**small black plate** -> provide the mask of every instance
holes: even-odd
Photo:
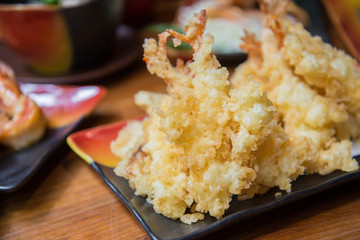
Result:
[[[48,121],[48,127],[43,137],[37,142],[24,149],[17,151],[6,150],[0,154],[0,192],[8,192],[17,190],[23,186],[39,169],[49,157],[57,148],[60,144],[64,144],[66,138],[81,122],[85,117],[89,115],[106,93],[106,88],[99,86],[73,86],[45,84],[31,84],[25,83],[20,85],[21,90],[35,101],[42,110]]]
[[[323,191],[337,186],[360,177],[360,170],[349,172],[335,171],[328,175],[322,176],[317,174],[302,176],[292,183],[292,193],[286,193],[282,192],[282,196],[276,197],[275,194],[280,190],[274,189],[261,196],[256,196],[250,200],[238,201],[235,196],[230,205],[230,207],[222,218],[218,220],[208,215],[205,216],[205,219],[194,224],[190,225],[185,224],[178,220],[173,220],[156,213],[153,209],[153,206],[142,197],[134,194],[134,190],[130,188],[128,181],[121,177],[115,175],[113,168],[108,167],[92,161],[91,165],[104,181],[129,209],[152,239],[157,240],[183,240],[194,239],[208,234],[237,222],[266,212]],[[356,158],[359,163],[360,156]]]
[[[16,152],[9,152],[1,156],[0,157],[0,192],[8,192],[17,190],[23,186],[37,171],[50,155],[60,144],[64,144],[66,136],[81,122],[79,120],[62,128],[50,129],[47,130],[44,137],[38,142],[23,150]]]

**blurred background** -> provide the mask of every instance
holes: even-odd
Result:
[[[211,32],[215,37],[213,51],[221,62],[225,64],[233,62],[237,64],[245,60],[247,55],[239,48],[245,29],[259,37],[263,16],[257,0],[120,0],[63,0],[61,7],[55,3],[60,0],[22,0],[18,1],[0,0],[0,59],[14,68],[20,80],[28,82],[43,82],[48,81],[66,83],[73,81],[80,82],[101,77],[122,69],[136,59],[141,59],[143,38],[156,36],[167,28],[171,28],[181,32],[192,14],[202,9],[207,9],[208,20],[206,31]],[[324,41],[342,49],[359,60],[360,22],[357,13],[360,3],[349,0],[342,1],[334,0],[297,0],[290,3],[286,15],[295,22],[301,23],[309,30],[311,34],[320,36]],[[168,54],[171,59],[182,58],[186,60],[191,57],[191,49],[186,43],[175,49],[169,42]],[[40,7],[33,2],[49,2]],[[15,5],[16,2],[31,3],[20,5]],[[32,5],[29,11],[28,5]]]

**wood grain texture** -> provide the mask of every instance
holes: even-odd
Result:
[[[71,151],[64,142],[62,147],[56,151],[29,183],[25,187],[14,193],[0,195],[0,239],[113,239],[150,239],[129,211],[104,183],[91,167]],[[204,239],[275,239],[355,239],[360,239],[360,179],[269,212],[237,223],[203,238]],[[143,115],[142,111],[134,105],[133,96],[138,90],[149,90],[161,92],[166,88],[160,79],[148,73],[144,64],[139,62],[120,73],[94,83],[106,86],[108,90],[108,94],[82,126],[84,128],[136,117]]]

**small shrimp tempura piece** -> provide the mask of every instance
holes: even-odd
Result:
[[[39,140],[43,136],[46,126],[46,120],[40,108],[36,104],[36,103],[27,96],[22,94],[16,83],[14,74],[10,67],[0,63],[0,144],[15,150],[20,150]]]
[[[230,205],[233,195],[241,193],[244,189],[248,189],[256,177],[256,151],[267,138],[275,126],[276,109],[265,95],[258,92],[259,84],[251,80],[242,89],[231,89],[228,79],[229,74],[226,68],[222,67],[211,51],[214,39],[212,35],[204,33],[206,18],[205,10],[192,18],[185,30],[185,36],[172,30],[160,34],[159,43],[154,39],[147,39],[144,44],[144,56],[149,72],[158,75],[167,83],[167,94],[158,94],[142,91],[136,94],[135,103],[147,112],[148,118],[141,122],[130,122],[125,129],[120,131],[117,139],[111,143],[112,152],[118,156],[120,160],[114,173],[129,180],[130,185],[138,195],[147,196],[148,202],[152,203],[156,212],[173,219],[179,219],[185,223],[190,224],[204,218],[204,212],[220,219]],[[166,40],[170,35],[191,45],[194,51],[193,61],[186,64],[179,60],[176,67],[172,66],[166,54]]]

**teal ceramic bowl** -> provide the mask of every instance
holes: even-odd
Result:
[[[80,0],[75,4],[65,4],[65,0],[62,5],[47,4],[22,1],[18,1],[0,0],[0,29],[3,43],[15,52],[24,62],[29,69],[35,73],[46,76],[56,76],[64,74],[74,70],[95,66],[105,60],[111,49],[112,41],[114,41],[116,29],[120,21],[123,10],[123,0]]]

